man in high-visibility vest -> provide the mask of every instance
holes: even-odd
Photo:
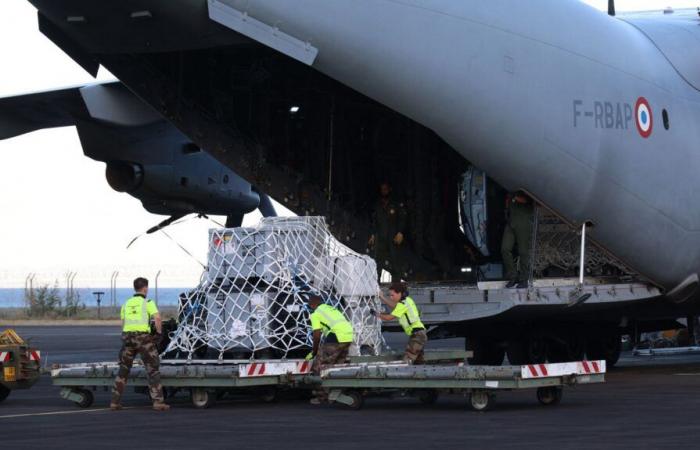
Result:
[[[156,340],[162,335],[162,319],[154,302],[146,297],[148,292],[148,280],[144,278],[136,278],[133,283],[135,294],[125,302],[121,309],[122,329],[122,347],[119,354],[119,369],[114,384],[110,407],[113,411],[121,409],[121,399],[135,355],[140,355],[146,369],[149,385],[149,391],[153,404],[153,410],[164,411],[170,408],[164,401],[163,391],[160,380],[159,366],[160,362],[156,342],[151,334],[151,318],[155,322]]]
[[[324,367],[346,361],[353,338],[353,329],[351,324],[339,310],[322,302],[320,296],[311,294],[308,298],[307,303],[311,310],[310,319],[313,332],[313,341],[312,352],[308,354],[306,360],[313,359],[312,372],[318,376]],[[328,394],[324,389],[314,390],[315,396],[311,401],[312,404],[319,404],[327,400]],[[325,339],[321,345],[322,334]]]
[[[390,314],[383,313],[379,314],[380,319],[385,321],[398,320],[404,331],[409,337],[403,360],[413,364],[424,364],[424,348],[428,340],[425,327],[421,321],[419,311],[413,300],[408,294],[408,290],[406,284],[401,282],[395,282],[391,284],[389,291],[389,299],[386,299],[380,292],[380,297],[392,310]]]

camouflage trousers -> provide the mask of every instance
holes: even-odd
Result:
[[[403,359],[406,362],[413,364],[424,364],[424,348],[428,340],[426,331],[424,329],[413,332],[410,336],[405,351]]]
[[[351,343],[325,343],[320,346],[318,353],[314,359],[312,367],[312,373],[316,375],[320,374],[322,370],[329,366],[336,364],[341,364],[346,362]],[[328,397],[328,392],[324,389],[318,388],[313,391],[314,396],[320,400],[325,401]]]
[[[346,361],[351,343],[325,343],[320,346],[318,353],[314,359],[312,367],[312,373],[316,375],[320,374],[321,370],[330,365],[342,363]]]
[[[112,404],[119,404],[135,357],[140,355],[146,370],[149,384],[149,391],[151,399],[155,403],[162,403],[164,399],[159,370],[160,363],[159,356],[156,345],[151,335],[147,333],[122,333],[122,347],[119,354],[119,368],[112,392]]]

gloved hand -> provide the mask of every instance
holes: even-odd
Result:
[[[313,359],[314,357],[313,353],[311,352],[310,352],[306,355],[305,360],[308,361],[309,361]]]
[[[394,237],[393,242],[397,245],[401,245],[404,240],[404,235],[400,232],[398,232]]]

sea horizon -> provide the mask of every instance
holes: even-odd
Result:
[[[87,307],[97,306],[97,296],[92,293],[96,292],[105,292],[101,297],[100,306],[107,307],[111,305],[110,292],[110,287],[99,287],[97,288],[76,288],[72,291],[78,296],[79,302]],[[178,304],[179,294],[192,290],[192,287],[164,287],[157,290],[150,288],[148,297],[157,301],[158,305],[169,306],[174,306]],[[0,288],[0,308],[20,308],[25,307],[25,288]],[[116,305],[120,305],[133,294],[133,289],[127,288],[116,288]],[[66,298],[66,288],[60,288],[56,290],[62,301]],[[37,288],[33,289],[36,293]]]

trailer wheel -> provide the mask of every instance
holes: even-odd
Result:
[[[343,393],[343,394],[351,399],[351,403],[346,406],[353,410],[357,410],[361,409],[364,403],[364,399],[363,395],[359,392],[355,390],[351,390]]]
[[[491,409],[495,403],[495,394],[484,390],[475,390],[470,393],[469,398],[470,405],[473,410],[478,411],[486,411]]]
[[[418,398],[421,403],[425,405],[433,405],[437,401],[438,397],[438,392],[433,389],[421,389],[418,393]]]
[[[216,393],[206,389],[202,388],[193,388],[191,391],[191,400],[194,407],[200,409],[206,409],[211,407],[215,404],[216,400]]]
[[[0,385],[0,402],[4,401],[10,394],[11,390],[8,388],[2,385]]]
[[[267,403],[271,403],[275,402],[279,399],[278,390],[275,388],[270,388],[266,390],[265,390],[260,397],[263,402]]]
[[[537,389],[537,398],[539,402],[543,405],[550,406],[556,405],[560,403],[563,395],[563,388],[556,386],[552,386],[548,387],[541,387]]]
[[[83,398],[79,401],[74,402],[78,407],[83,408],[88,408],[93,405],[94,401],[94,396],[93,392],[87,389],[81,388],[74,391]]]

